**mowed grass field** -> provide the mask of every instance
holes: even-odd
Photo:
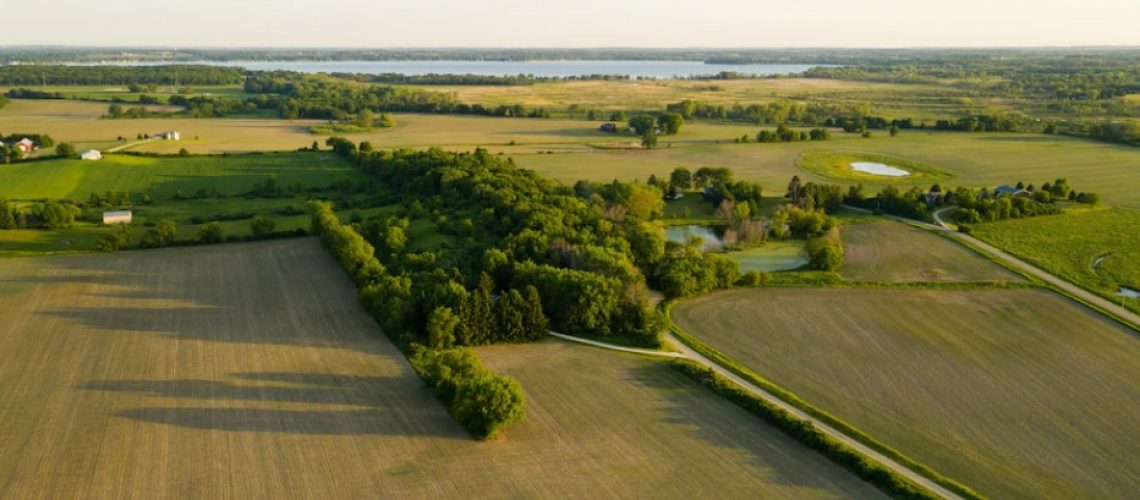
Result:
[[[530,417],[496,442],[476,443],[456,425],[358,304],[346,275],[314,238],[271,242],[132,252],[106,256],[74,256],[0,260],[0,350],[0,386],[5,389],[0,418],[0,496],[8,498],[186,498],[325,498],[642,496],[688,498],[716,491],[732,497],[878,497],[877,491],[709,391],[678,376],[658,361],[558,342],[480,349],[489,366],[519,378],[527,393]]]
[[[91,193],[104,193],[108,191],[148,194],[157,200],[169,198],[180,192],[185,196],[193,196],[198,189],[217,190],[226,195],[248,192],[256,183],[265,182],[270,175],[276,175],[280,186],[285,187],[298,183],[305,187],[325,187],[343,179],[358,180],[367,178],[343,159],[330,153],[283,153],[279,154],[176,157],[142,157],[126,155],[109,155],[98,161],[58,159],[0,165],[0,196],[12,199],[64,198],[85,201]]]
[[[857,289],[752,289],[719,293],[678,303],[672,316],[680,326],[726,355],[884,443],[950,477],[994,498],[1132,498],[1140,488],[1140,412],[1140,338],[1130,331],[1048,291],[1034,289],[957,291]]]
[[[839,273],[847,279],[875,281],[1007,281],[1021,279],[1018,275],[954,242],[903,223],[887,220],[843,225],[841,231],[845,250],[844,263]]]
[[[971,234],[987,242],[1028,260],[1040,267],[1087,288],[1098,291],[1135,310],[1140,311],[1140,299],[1128,299],[1114,296],[1122,286],[1140,290],[1140,211],[1120,209],[1099,209],[1091,210],[1071,209],[1060,215],[1019,219],[970,226]]]

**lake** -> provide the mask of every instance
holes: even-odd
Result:
[[[540,77],[566,77],[586,75],[626,75],[634,77],[662,78],[713,75],[725,71],[761,76],[802,72],[821,65],[791,64],[709,64],[699,61],[574,60],[540,61],[458,61],[229,61],[223,62],[205,61],[192,64],[238,67],[259,71],[284,70],[308,73],[333,72],[374,74],[391,73],[410,75],[439,74],[467,74],[497,76],[533,75]],[[108,62],[105,65],[159,65],[164,63]]]
[[[802,240],[792,240],[788,241],[771,241],[761,246],[739,251],[723,253],[738,262],[742,271],[772,272],[796,269],[808,264],[809,260]],[[701,237],[704,241],[702,250],[708,252],[719,252],[724,250],[723,237],[725,228],[721,226],[682,225],[666,227],[666,240],[684,244],[693,236]]]
[[[852,162],[850,165],[854,170],[875,175],[895,177],[909,176],[910,172],[899,168],[880,163],[872,162]]]

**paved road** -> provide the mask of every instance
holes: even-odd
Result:
[[[950,206],[936,211],[933,216],[938,225],[929,224],[887,215],[887,217],[917,226],[945,232],[953,238],[960,240],[975,246],[1015,267],[1024,271],[1068,293],[1109,312],[1140,328],[1140,316],[1102,297],[1077,286],[972,236],[956,231],[941,219],[942,214],[957,207]]]
[[[548,331],[551,335],[561,339],[616,351],[636,353],[650,356],[688,359],[707,367],[744,388],[751,393],[803,420],[811,423],[821,431],[887,468],[907,478],[937,495],[947,499],[962,499],[958,495],[846,435],[785,402],[774,395],[740,377],[685,345],[671,334],[666,333],[666,341],[679,352],[658,351],[625,347],[588,340]]]

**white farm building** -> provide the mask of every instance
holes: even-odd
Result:
[[[133,221],[133,216],[132,212],[128,210],[129,211],[104,211],[102,219],[104,225],[129,224]]]
[[[81,152],[79,158],[82,160],[90,160],[90,161],[103,159],[103,157],[100,151],[92,149]]]

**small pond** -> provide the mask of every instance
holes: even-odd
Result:
[[[1121,287],[1117,293],[1118,297],[1119,296],[1130,298],[1140,298],[1140,290],[1133,289],[1125,287]]]
[[[807,264],[808,260],[803,241],[792,240],[790,241],[772,241],[761,246],[739,251],[724,252],[724,254],[737,261],[742,272],[754,270],[760,272],[770,272],[796,269]],[[702,249],[707,252],[720,252],[724,250],[723,240],[725,228],[721,226],[684,225],[666,227],[666,237],[668,241],[684,243],[694,236],[702,238],[704,242]]]
[[[849,165],[856,171],[876,175],[894,177],[899,177],[908,176],[912,173],[906,170],[880,163],[872,162],[853,162]]]
[[[666,240],[683,244],[687,242],[691,237],[696,236],[704,240],[703,250],[708,251],[718,251],[723,249],[723,243],[722,239],[724,232],[724,228],[716,226],[684,225],[679,226],[670,226],[666,227]]]

